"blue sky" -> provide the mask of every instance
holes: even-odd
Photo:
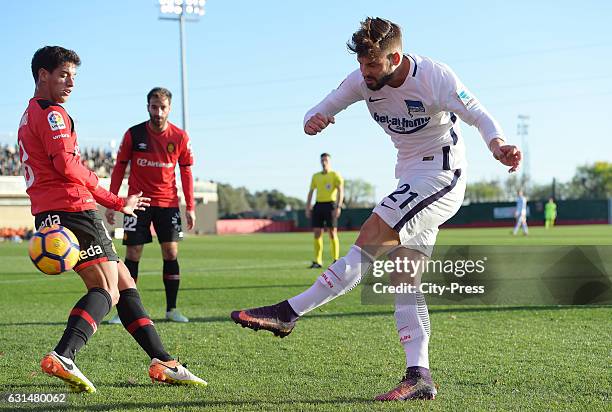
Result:
[[[424,55],[449,64],[463,81],[500,122],[509,140],[516,142],[517,114],[531,116],[528,148],[531,175],[536,182],[570,179],[577,165],[598,160],[612,161],[612,130],[608,123],[612,93],[612,30],[609,24],[612,2],[598,1],[355,1],[253,1],[209,0],[202,20],[187,25],[190,134],[196,156],[195,176],[247,187],[252,190],[276,188],[294,196],[305,197],[311,174],[319,169],[318,156],[323,150],[333,154],[333,166],[347,178],[362,178],[374,184],[379,198],[395,188],[393,174],[396,153],[390,140],[371,119],[363,102],[338,115],[336,124],[314,139],[302,133],[302,116],[356,67],[355,57],[347,52],[345,44],[365,16],[381,16],[395,21],[403,27],[405,51]],[[74,93],[66,107],[76,122],[81,146],[108,146],[111,140],[119,141],[127,128],[146,119],[146,91],[157,85],[168,87],[176,94],[170,121],[181,124],[178,23],[159,20],[157,2],[150,0],[62,1],[21,1],[4,3],[1,30],[5,98],[0,104],[0,142],[13,142],[20,117],[34,89],[29,65],[34,50],[44,45],[56,44],[76,50],[83,59]],[[476,130],[464,124],[471,181],[506,176],[505,170],[491,158]]]

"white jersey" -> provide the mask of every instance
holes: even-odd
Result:
[[[519,215],[526,215],[527,211],[527,200],[525,196],[518,196],[517,198],[516,209],[516,213]]]
[[[417,55],[404,55],[410,61],[410,71],[404,83],[396,88],[385,85],[380,90],[372,91],[367,87],[359,69],[351,73],[341,84],[305,115],[305,123],[315,114],[319,112],[326,115],[334,115],[359,100],[365,100],[372,117],[391,138],[398,151],[395,173],[397,179],[407,170],[421,169],[428,170],[454,170],[466,167],[465,148],[460,132],[457,117],[469,124],[477,127],[487,147],[493,138],[503,138],[503,133],[499,125],[462,83],[448,66]]]

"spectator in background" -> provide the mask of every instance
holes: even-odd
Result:
[[[557,206],[555,202],[553,197],[550,197],[544,208],[545,220],[545,228],[548,229],[553,227],[554,225],[557,214]]]
[[[16,145],[9,145],[5,144],[0,147],[0,175],[7,176],[17,176],[21,174],[20,167],[20,162],[18,156],[18,150]]]
[[[93,171],[100,177],[109,177],[117,155],[109,149],[95,148],[85,148],[81,153],[82,159],[82,163],[89,169]],[[21,175],[21,169],[18,149],[17,145],[9,145],[5,144],[0,147],[0,176],[17,176]]]

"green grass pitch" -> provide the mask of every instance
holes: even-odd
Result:
[[[173,324],[162,321],[165,311],[159,247],[155,244],[147,246],[140,268],[139,290],[168,350],[210,383],[207,388],[172,387],[151,383],[147,374],[148,358],[121,326],[101,325],[87,346],[78,354],[77,363],[99,390],[94,395],[70,394],[66,404],[13,405],[0,400],[0,411],[27,408],[35,410],[158,411],[177,410],[395,410],[460,411],[483,410],[575,410],[612,410],[612,307],[430,307],[432,328],[430,351],[432,374],[440,390],[435,402],[374,403],[371,398],[395,385],[404,371],[404,354],[397,337],[391,306],[362,306],[359,291],[353,291],[304,317],[290,336],[282,340],[267,332],[243,329],[229,320],[230,310],[275,303],[299,292],[311,285],[320,272],[305,269],[312,255],[311,233],[191,237],[180,245],[181,287],[178,305],[191,320],[190,324]],[[74,272],[52,277],[37,273],[27,257],[27,246],[0,243],[0,393],[64,392],[63,383],[40,372],[39,359],[55,345],[65,326],[68,312],[84,291],[83,284]],[[612,244],[612,226],[584,226],[580,227],[532,228],[529,237],[511,237],[508,229],[442,229],[438,242],[449,244]],[[346,251],[357,233],[340,233],[342,252]],[[116,244],[121,255],[124,248]],[[326,259],[329,244],[325,242]]]

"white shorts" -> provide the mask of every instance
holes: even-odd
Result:
[[[401,244],[421,252],[430,257],[437,237],[438,227],[453,216],[459,209],[463,201],[466,185],[465,173],[460,169],[452,171],[440,170],[407,170],[400,179],[397,190],[387,196],[374,208],[374,212],[399,233]]]

